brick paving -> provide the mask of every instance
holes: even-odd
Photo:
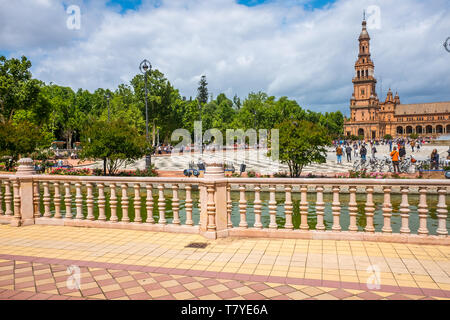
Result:
[[[321,299],[325,300],[340,299],[391,300],[402,299],[450,299],[450,247],[350,241],[254,239],[223,239],[208,241],[197,235],[175,234],[171,233],[47,226],[20,227],[0,226],[0,300],[37,300],[69,299],[194,300],[234,299],[257,300],[263,299],[284,300]],[[372,264],[379,268],[381,285],[379,289],[370,290],[365,282],[373,274],[367,272],[367,267]],[[203,249],[185,247],[192,242],[207,242],[208,246]],[[71,270],[70,266],[77,266],[80,272],[79,283]]]

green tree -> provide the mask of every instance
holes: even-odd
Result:
[[[304,167],[312,163],[322,163],[326,162],[326,147],[331,145],[331,139],[328,135],[325,128],[319,125],[306,121],[293,121],[289,120],[281,123],[276,126],[279,131],[279,157],[281,162],[287,164],[289,167],[291,177],[299,177]]]
[[[200,78],[197,97],[197,99],[200,103],[205,104],[208,102],[208,96],[209,98],[208,90],[207,86],[208,84],[206,80],[206,76],[204,75]]]
[[[385,134],[383,138],[386,140],[393,140],[393,139],[392,135],[388,134],[386,134],[386,136]]]
[[[131,126],[121,119],[109,121],[95,121],[89,127],[84,130],[83,134],[81,159],[102,159],[104,174],[114,175],[121,166],[130,164],[141,158],[145,155],[148,146],[145,139],[145,136],[141,135],[135,127]]]
[[[36,150],[41,149],[50,145],[49,137],[43,134],[40,127],[28,121],[24,121],[19,123],[14,123],[10,121],[8,122],[0,122],[0,156],[7,157],[6,165],[7,169],[12,168],[21,156],[28,156]]]

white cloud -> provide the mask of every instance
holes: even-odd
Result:
[[[447,0],[435,0],[425,3],[419,0],[406,0],[399,2],[384,0],[342,0],[320,10],[306,10],[298,4],[306,1],[275,1],[261,6],[249,7],[239,5],[232,0],[164,0],[156,7],[154,1],[145,2],[138,11],[128,11],[121,15],[117,8],[105,7],[106,0],[85,3],[80,0],[65,4],[80,4],[82,15],[81,31],[73,31],[65,28],[67,16],[60,0],[8,1],[0,0],[1,10],[0,49],[27,55],[32,61],[35,76],[45,81],[93,90],[99,87],[115,88],[118,84],[129,80],[137,73],[140,60],[147,58],[186,96],[195,96],[199,76],[206,73],[210,91],[216,96],[221,92],[236,93],[242,97],[251,91],[264,91],[277,96],[286,95],[297,100],[302,106],[321,111],[339,109],[347,112],[352,90],[353,67],[357,57],[358,47],[357,39],[361,30],[362,10],[375,4],[381,8],[381,30],[369,30],[372,40],[372,57],[375,63],[375,75],[382,78],[384,94],[389,86],[398,91],[403,103],[450,100],[450,53],[445,51],[442,44],[450,34],[450,8]]]

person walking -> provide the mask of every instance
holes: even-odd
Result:
[[[358,155],[358,144],[356,142],[353,144],[354,155],[355,159]]]
[[[338,145],[337,149],[336,147],[337,162],[338,164],[342,164],[342,163],[343,147],[342,149],[341,145]]]
[[[377,152],[377,150],[374,144],[371,149],[372,157],[372,159],[375,159],[375,155]]]
[[[430,158],[431,162],[431,170],[435,169],[436,170],[440,169],[439,168],[439,155],[437,151],[437,149],[434,149],[431,154]]]
[[[402,161],[404,161],[406,154],[405,144],[402,144],[399,149],[399,154],[401,162]]]
[[[361,146],[360,153],[361,159],[364,161],[366,161],[367,150],[364,144]]]
[[[415,144],[415,140],[412,140],[410,143],[412,150],[412,152],[414,152]]]
[[[352,149],[350,145],[351,144],[348,144],[345,150],[346,151],[347,161],[350,162],[351,162]]]
[[[390,152],[392,152],[392,147],[393,143],[392,140],[389,140],[389,144]]]
[[[397,151],[397,147],[394,147],[392,152],[390,154],[393,164],[394,173],[398,173],[400,172],[399,165],[399,151]]]

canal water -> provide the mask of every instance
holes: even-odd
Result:
[[[438,195],[427,195],[427,202],[429,209],[429,217],[427,221],[429,233],[435,236],[438,223],[436,212],[438,200]],[[392,213],[391,224],[394,233],[399,233],[401,225],[400,209],[401,195],[397,194],[391,194]],[[419,227],[418,209],[419,195],[409,194],[410,211],[409,224],[412,233],[416,234]],[[374,217],[375,231],[381,231],[383,224],[382,208],[383,194],[374,194],[374,202],[376,206]],[[348,206],[349,194],[340,194],[341,209],[340,222],[343,231],[348,230],[349,222]],[[366,217],[364,213],[366,198],[365,194],[357,194],[357,202],[358,206],[357,223],[359,231],[363,231],[366,224]],[[325,205],[324,220],[326,230],[331,230],[333,221],[332,210],[332,194],[325,193],[324,198]],[[276,221],[279,228],[284,228],[285,219],[284,214],[284,192],[276,193],[277,209]],[[315,211],[316,194],[309,192],[308,197],[309,207],[308,222],[310,229],[315,229],[317,218]],[[232,204],[232,219],[233,226],[238,227],[240,219],[239,210],[239,191],[231,191]],[[261,192],[262,209],[261,222],[266,229],[269,225],[270,219],[268,206],[269,192]],[[249,228],[254,226],[254,209],[253,205],[254,197],[254,192],[246,192],[247,204],[247,221]],[[293,219],[294,229],[299,229],[300,223],[300,214],[299,210],[300,194],[295,192],[292,196],[293,202]],[[166,221],[170,224],[173,218],[171,190],[165,190],[166,208],[165,212]],[[193,211],[193,220],[195,225],[199,224],[200,214],[198,204],[199,192],[192,190],[192,197],[194,202]],[[130,221],[134,221],[135,216],[133,194],[129,192],[129,215]],[[157,190],[154,190],[154,202],[153,215],[156,222],[159,218]],[[180,214],[181,225],[186,222],[185,200],[180,200]],[[146,220],[147,214],[145,206],[145,193],[141,192],[141,211],[142,221]],[[105,188],[106,198],[106,215],[109,221],[110,214],[109,197],[109,189]],[[94,191],[94,217],[98,218],[98,208],[97,204],[98,190]],[[120,221],[122,215],[120,204],[121,199],[119,191],[117,213]],[[83,189],[83,211],[86,217],[86,191]],[[75,216],[75,195],[72,191],[72,211]],[[180,199],[185,199],[185,191],[180,189],[179,194]],[[61,205],[61,214],[65,215],[65,207],[63,199]],[[450,230],[450,217],[447,216],[447,230]],[[52,215],[54,212],[54,206],[52,202],[51,207]],[[40,205],[43,213],[43,203],[41,198]]]

